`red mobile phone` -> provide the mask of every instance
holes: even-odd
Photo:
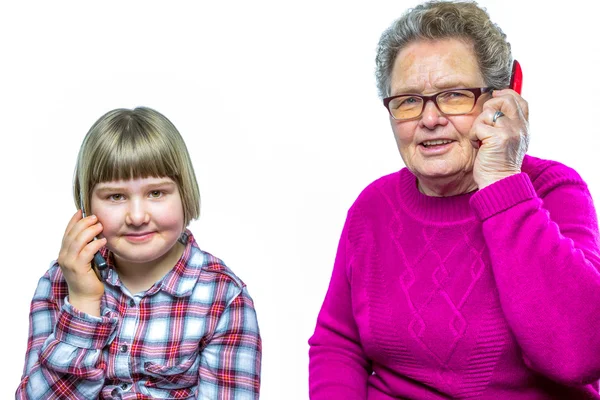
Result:
[[[523,79],[522,70],[518,61],[515,59],[513,62],[511,77],[509,88],[513,90],[519,94],[521,94],[522,84]]]

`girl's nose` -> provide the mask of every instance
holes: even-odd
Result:
[[[142,201],[131,201],[130,206],[126,215],[125,222],[129,225],[138,226],[146,224],[150,221],[150,215],[148,211],[144,205]]]

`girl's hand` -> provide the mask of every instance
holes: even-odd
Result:
[[[97,240],[93,239],[102,232],[102,226],[94,215],[82,218],[82,212],[78,210],[70,220],[63,237],[61,249],[58,257],[58,261],[68,286],[70,303],[79,310],[100,317],[100,309],[101,299],[104,293],[104,285],[99,279],[92,267],[92,261],[95,253],[106,244],[106,239],[102,238]]]
[[[511,175],[520,173],[523,159],[527,149],[529,140],[528,131],[528,104],[521,96],[511,89],[494,90],[491,99],[485,102],[481,113],[474,122],[469,135],[476,148],[479,142],[479,150],[474,164],[473,175],[476,183],[480,189]],[[500,117],[493,124],[493,115],[500,110],[504,115]]]

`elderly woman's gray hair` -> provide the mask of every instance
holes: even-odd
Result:
[[[496,24],[492,23],[486,11],[473,2],[447,2],[431,1],[410,9],[400,18],[393,23],[382,35],[378,44],[376,60],[376,75],[378,91],[381,98],[390,96],[390,79],[396,57],[400,50],[412,42],[420,40],[432,40],[450,38],[462,39],[472,43],[474,51],[479,63],[479,67],[487,86],[498,88],[503,88],[509,86],[512,60],[510,45],[506,40],[506,36]]]

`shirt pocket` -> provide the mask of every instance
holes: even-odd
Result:
[[[145,386],[149,389],[150,394],[159,398],[169,399],[174,398],[180,399],[192,397],[196,391],[199,380],[199,369],[200,359],[199,352],[197,350],[192,354],[181,358],[175,362],[171,362],[166,365],[158,361],[146,360],[143,365],[145,373],[148,375],[148,380]]]

